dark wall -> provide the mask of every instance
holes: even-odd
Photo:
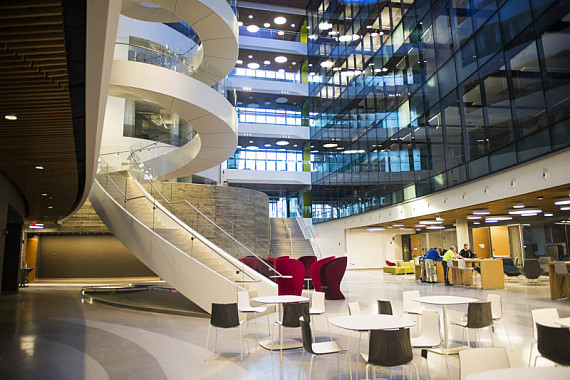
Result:
[[[113,277],[132,277],[155,276],[153,272],[144,265],[113,236],[109,235],[40,235],[39,240],[37,258],[37,278],[90,278]]]

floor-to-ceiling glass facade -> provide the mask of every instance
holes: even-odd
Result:
[[[312,175],[313,219],[317,222],[348,216],[411,199],[466,182],[570,146],[570,2],[563,0],[436,0],[366,1],[313,0],[308,8],[309,42],[309,61],[322,81],[310,83],[310,108],[317,116],[311,127],[311,143],[315,170]]]

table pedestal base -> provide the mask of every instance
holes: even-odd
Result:
[[[302,341],[296,339],[290,338],[284,338],[282,350],[294,349],[303,347]],[[281,348],[280,342],[276,340],[265,340],[259,342],[260,346],[268,350],[280,350]]]

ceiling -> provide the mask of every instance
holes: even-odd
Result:
[[[451,228],[456,219],[463,219],[470,215],[476,210],[487,210],[494,216],[498,215],[513,216],[512,220],[508,220],[495,223],[486,223],[484,214],[480,220],[468,220],[469,226],[474,228],[481,227],[487,227],[496,225],[515,224],[533,223],[540,222],[557,222],[570,219],[570,211],[560,211],[561,206],[554,205],[555,200],[566,199],[570,199],[570,185],[561,186],[521,195],[474,206],[428,215],[400,220],[396,222],[373,224],[364,228],[379,227],[396,230],[407,228],[416,228],[420,221],[432,220],[433,221],[438,217],[443,218],[443,226]],[[539,209],[543,212],[536,216],[525,216],[509,215],[509,210],[513,210],[513,205],[523,204],[525,209]],[[551,213],[554,215],[550,217],[545,216],[544,213]],[[421,231],[415,232],[426,232],[426,228],[421,228]],[[395,228],[393,224],[399,224]],[[473,224],[477,222],[481,224]]]
[[[68,0],[3,0],[0,4],[0,94],[0,168],[18,187],[28,203],[27,220],[54,221],[71,213],[80,201],[85,185],[85,154],[84,87],[85,25],[70,26],[71,19],[84,21],[85,3]],[[6,120],[5,115],[15,115],[18,120]],[[65,18],[66,13],[73,17]]]

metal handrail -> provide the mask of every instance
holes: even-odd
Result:
[[[284,276],[274,268],[268,264],[260,257],[254,252],[237,240],[226,231],[197,208],[191,203],[187,200],[184,200],[184,202],[194,209],[198,213],[202,216],[223,233],[228,236],[232,240],[237,243],[253,256],[257,258],[259,262],[260,262],[276,274],[276,277],[282,277]],[[148,182],[152,189],[161,196],[168,205],[175,203],[168,200],[153,184],[153,180],[149,180]],[[137,167],[139,163],[132,152],[131,156]]]
[[[166,216],[192,235],[192,238],[197,238],[201,242],[212,249],[217,254],[227,262],[234,267],[243,274],[247,276],[252,280],[255,281],[255,278],[250,275],[237,265],[229,260],[225,257],[217,252],[216,248],[221,249],[200,235],[193,231],[188,229],[190,228],[176,218],[169,215],[163,211]],[[104,174],[113,184],[125,199],[125,203],[127,203],[129,199],[127,199],[126,194],[121,191],[119,187],[115,184],[113,180],[108,173]],[[134,199],[145,199],[153,205],[153,209],[155,209],[157,204],[154,198],[152,200],[145,195],[133,198]],[[154,223],[154,216],[153,218],[153,225]]]

